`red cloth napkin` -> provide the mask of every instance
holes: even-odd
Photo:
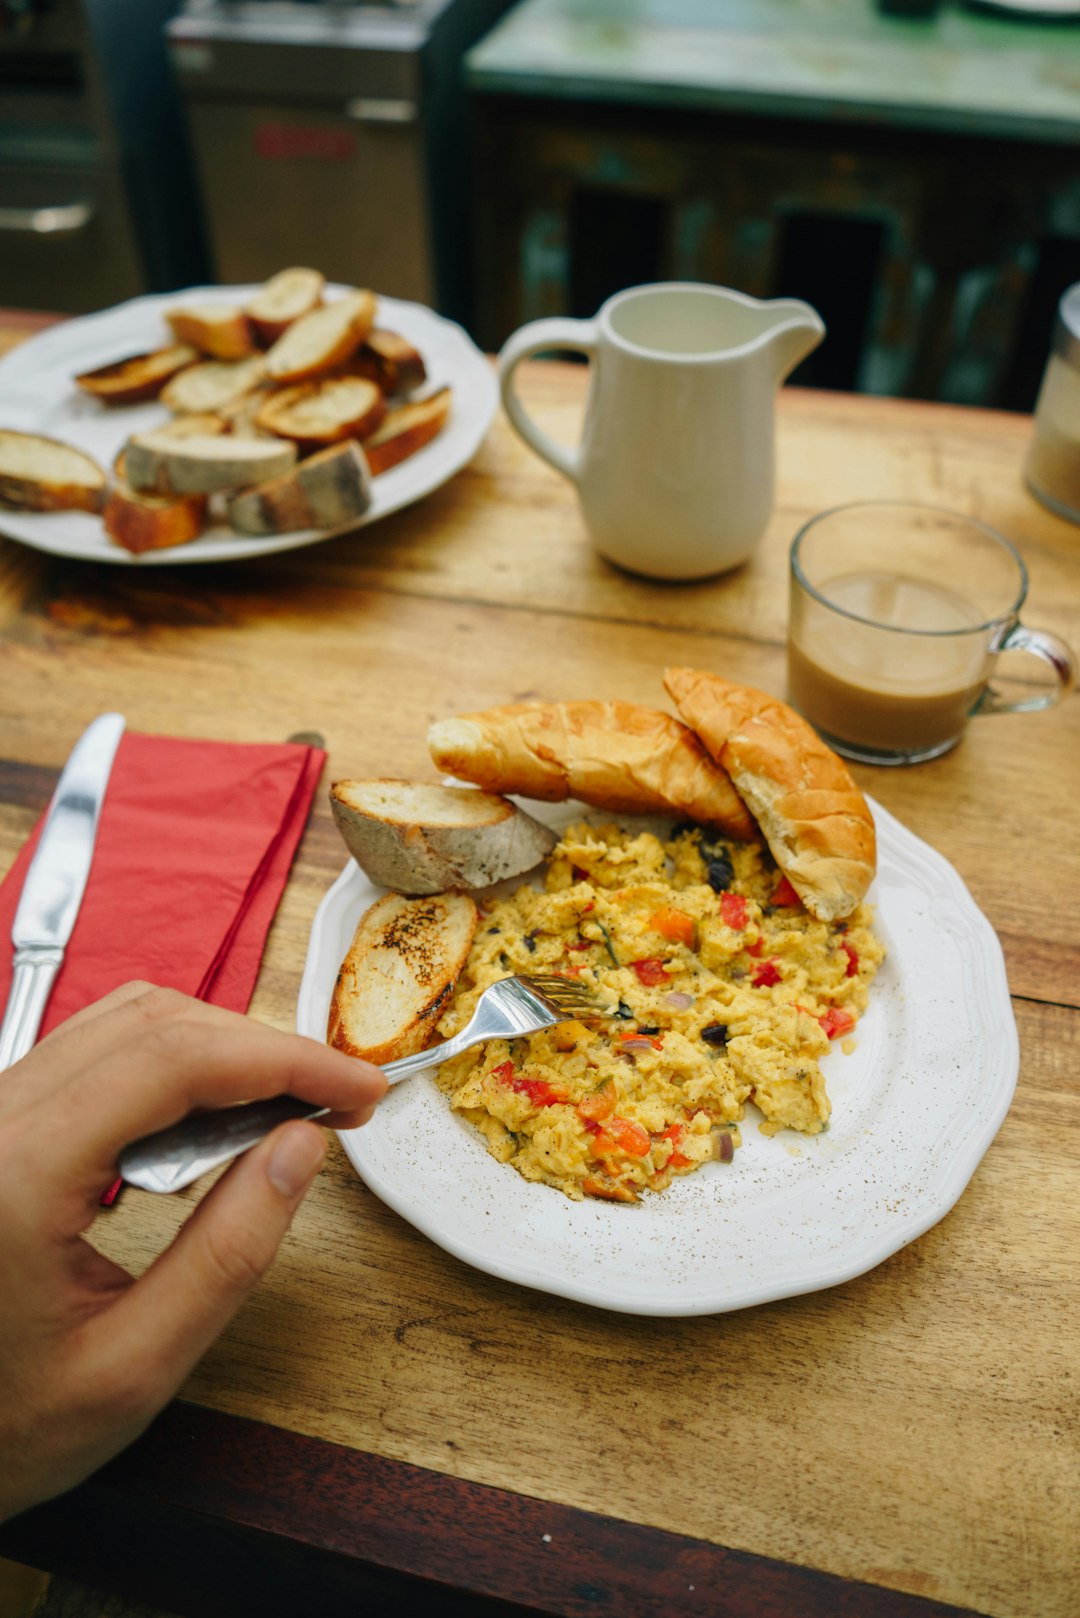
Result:
[[[236,744],[175,739],[127,732],[121,739],[103,806],[89,883],[42,1025],[42,1034],[123,982],[138,978],[179,989],[208,1002],[243,1013],[251,1002],[265,941],[304,827],[326,755],[319,749],[301,745]],[[6,1000],[11,974],[10,932],[25,875],[40,832],[40,823],[0,887],[0,1006]]]

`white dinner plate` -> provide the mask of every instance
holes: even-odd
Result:
[[[243,538],[221,523],[186,545],[134,556],[109,539],[98,516],[83,512],[31,513],[0,511],[0,533],[55,555],[126,565],[147,566],[243,559],[294,549],[363,527],[417,500],[443,484],[473,458],[497,410],[498,392],[493,370],[462,328],[420,305],[379,296],[376,322],[407,337],[423,355],[429,376],[418,397],[448,384],[452,388],[451,419],[431,443],[373,481],[373,503],[364,518],[333,529],[307,529],[265,538]],[[101,312],[66,321],[19,345],[0,362],[0,426],[57,438],[91,455],[107,471],[129,435],[156,427],[171,417],[166,407],[156,402],[111,408],[76,388],[73,376],[173,341],[163,312],[183,302],[247,303],[256,286],[207,287],[138,298]],[[349,289],[331,285],[329,296],[341,295]]]
[[[479,1270],[537,1289],[607,1309],[642,1315],[687,1316],[722,1312],[829,1287],[866,1272],[936,1223],[957,1201],[1005,1117],[1019,1073],[1018,1043],[1000,944],[952,866],[875,803],[879,870],[868,897],[887,956],[871,989],[869,1007],[857,1026],[851,1055],[834,1046],[822,1061],[833,1109],[828,1131],[816,1137],[759,1134],[756,1109],[748,1105],[742,1144],[731,1164],[712,1163],[635,1205],[569,1200],[553,1188],[529,1182],[488,1154],[477,1130],[455,1115],[428,1071],[393,1087],[367,1126],[340,1136],[358,1174],[381,1199],[442,1247]],[[324,898],[313,925],[298,1006],[298,1031],[323,1040],[335,978],[362,913],[381,893],[351,860]],[[578,806],[519,802],[559,831],[573,818],[613,819]]]

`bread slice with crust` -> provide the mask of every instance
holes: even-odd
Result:
[[[178,343],[152,352],[138,354],[80,374],[74,378],[76,385],[89,394],[110,405],[125,405],[155,398],[173,377],[199,360],[199,351],[191,345]]]
[[[105,472],[90,456],[60,441],[40,435],[0,427],[0,507],[33,511],[82,510],[100,513],[106,500],[107,480]]]
[[[622,701],[573,701],[512,704],[437,722],[428,731],[429,750],[436,764],[446,772],[474,782],[488,792],[514,793],[554,802],[572,797],[616,813],[669,813],[750,841],[758,836],[756,827],[724,769],[709,756],[700,740],[688,727],[665,713]]]
[[[375,432],[362,441],[373,474],[377,475],[400,463],[432,441],[442,430],[449,417],[452,391],[447,386],[423,401],[417,401],[389,410]]]
[[[202,494],[248,486],[289,472],[297,459],[295,446],[280,440],[241,438],[231,434],[217,436],[199,435],[178,439],[166,433],[149,432],[129,438],[123,453],[127,480],[139,491],[163,494]]]
[[[327,1043],[347,1054],[380,1064],[420,1051],[428,1044],[448,1003],[467,958],[480,915],[474,901],[464,893],[453,892],[412,899],[392,892],[379,900],[364,914],[337,977],[328,1020]]]
[[[349,358],[367,337],[374,322],[376,299],[371,291],[359,290],[312,311],[289,326],[265,355],[266,375],[275,384],[295,383],[331,371]]]
[[[383,392],[374,381],[358,377],[334,377],[322,381],[275,390],[265,400],[255,418],[255,428],[292,440],[301,450],[315,448],[347,438],[362,438],[376,430],[387,412]]]
[[[811,914],[824,921],[840,920],[852,913],[867,891],[876,869],[875,829],[870,809],[843,762],[791,707],[771,695],[701,670],[666,669],[663,682],[683,717],[727,771],[758,824],[775,859]]]
[[[230,432],[230,423],[222,416],[212,413],[177,415],[153,430],[156,438],[182,439],[199,436],[219,436]],[[120,480],[126,480],[125,443],[113,459],[113,471]]]
[[[556,846],[557,835],[503,797],[470,788],[387,779],[339,781],[332,786],[330,796],[333,815],[349,853],[374,882],[409,895],[428,895],[454,888],[477,889],[532,869]]]
[[[221,412],[239,401],[260,384],[263,374],[263,358],[257,355],[245,360],[230,362],[209,361],[197,364],[180,372],[165,386],[160,395],[161,402],[177,413]]]
[[[133,554],[183,545],[197,538],[205,526],[207,499],[204,495],[168,497],[140,493],[122,482],[112,488],[103,515],[105,531],[122,547]]]
[[[283,475],[269,480],[232,497],[227,504],[228,518],[235,531],[254,535],[275,534],[310,528],[329,529],[344,526],[363,517],[371,503],[371,480],[362,450],[350,440],[314,454]]]
[[[319,271],[304,267],[295,267],[280,271],[266,282],[247,306],[246,313],[258,341],[264,346],[271,345],[297,320],[321,305],[326,278]]]
[[[243,310],[224,304],[208,303],[174,307],[166,312],[166,319],[178,342],[192,345],[201,353],[220,360],[239,360],[251,354],[255,346],[250,325]]]
[[[418,349],[407,339],[395,332],[375,327],[347,364],[347,369],[354,374],[366,376],[377,382],[385,394],[393,396],[411,393],[426,380],[426,365]]]

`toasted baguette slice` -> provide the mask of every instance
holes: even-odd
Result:
[[[366,338],[373,324],[376,305],[375,294],[365,290],[351,293],[302,317],[289,327],[267,353],[265,361],[267,377],[278,384],[299,382],[330,371],[348,359]]]
[[[0,505],[15,509],[43,511],[74,509],[99,512],[105,503],[108,480],[104,471],[90,456],[66,444],[48,437],[0,428]]]
[[[288,268],[268,280],[247,306],[246,313],[259,343],[266,347],[272,344],[297,320],[320,306],[326,279],[319,271],[308,268]]]
[[[177,413],[219,412],[239,401],[262,381],[263,361],[261,355],[236,362],[206,362],[195,365],[181,372],[166,385],[160,396],[162,402]]]
[[[375,431],[387,413],[382,389],[373,381],[357,377],[336,377],[327,380],[280,389],[270,394],[254,419],[256,427],[294,441],[302,450],[315,448],[347,438],[361,438]]]
[[[731,776],[739,793],[753,813],[778,864],[812,915],[829,922],[850,916],[868,889],[876,867],[875,828],[869,807],[843,762],[802,718],[783,702],[754,688],[737,685],[706,672],[684,669],[667,669],[663,681],[680,712]]]
[[[411,392],[426,380],[426,367],[422,356],[413,344],[399,334],[382,328],[374,328],[369,334],[366,346],[372,350],[383,363],[386,369],[385,392],[399,394]]]
[[[76,376],[74,380],[81,389],[107,404],[125,405],[155,398],[175,375],[198,361],[199,351],[188,344],[179,343],[156,351],[136,355]]]
[[[155,437],[166,437],[177,440],[197,436],[219,436],[230,431],[230,423],[222,416],[209,413],[176,416],[155,429]],[[114,456],[113,471],[119,479],[126,480],[126,443]]]
[[[295,446],[280,440],[241,439],[233,435],[200,435],[180,440],[151,432],[132,437],[125,447],[125,468],[128,481],[138,491],[165,494],[201,494],[247,486],[289,472],[296,460]]]
[[[373,474],[379,474],[398,464],[432,441],[444,427],[450,412],[451,390],[447,387],[423,401],[408,404],[389,410],[376,432],[362,442]]]
[[[346,1053],[379,1064],[418,1052],[428,1043],[452,995],[458,977],[466,961],[479,918],[475,903],[467,895],[453,892],[422,898],[407,898],[393,892],[378,901],[364,915],[337,978],[328,1021],[328,1043]]]
[[[572,797],[613,812],[675,814],[746,840],[756,839],[756,827],[725,771],[709,757],[702,743],[687,726],[661,712],[618,700],[512,704],[435,723],[428,732],[429,751],[438,767],[496,793],[518,793],[552,802]]]
[[[329,795],[335,820],[349,853],[374,882],[408,895],[431,895],[452,888],[480,888],[534,868],[555,846],[558,839],[552,831],[502,797],[469,788],[434,785],[397,780],[379,779],[335,782]]]
[[[232,497],[227,506],[228,519],[236,531],[254,535],[273,534],[309,528],[325,529],[342,527],[363,517],[371,502],[371,481],[361,448],[351,441],[331,447],[308,458],[289,472]]]
[[[391,396],[411,393],[426,380],[426,367],[422,355],[408,340],[394,332],[374,327],[366,340],[346,364],[346,369],[352,374],[366,376],[377,382],[385,394]]]
[[[121,482],[112,489],[103,514],[104,529],[122,547],[134,554],[182,545],[198,537],[205,524],[207,501],[206,496],[161,497],[138,492]]]
[[[219,413],[228,430],[241,437],[272,437],[277,435],[269,434],[257,426],[257,417],[266,402],[277,390],[266,384],[260,384],[224,405]]]
[[[220,304],[201,304],[176,307],[166,312],[166,319],[178,342],[191,344],[203,354],[220,360],[239,360],[251,355],[255,347],[251,328],[243,310]]]

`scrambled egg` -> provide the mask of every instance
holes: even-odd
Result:
[[[491,1153],[530,1180],[550,1184],[576,1200],[590,1195],[629,1203],[712,1160],[729,1161],[741,1143],[740,1124],[749,1100],[761,1111],[765,1135],[787,1127],[812,1135],[825,1127],[831,1110],[818,1058],[853,1029],[884,953],[863,905],[844,923],[826,924],[810,916],[762,846],[714,840],[697,827],[677,827],[666,843],[651,833],[572,825],[550,857],[543,892],[527,885],[486,911],[439,1034],[448,1037],[464,1027],[482,990],[508,973],[561,973],[593,989],[601,1011],[595,1019],[569,1022],[520,1039],[489,1041],[442,1065],[437,1076],[453,1107],[482,1132]]]

